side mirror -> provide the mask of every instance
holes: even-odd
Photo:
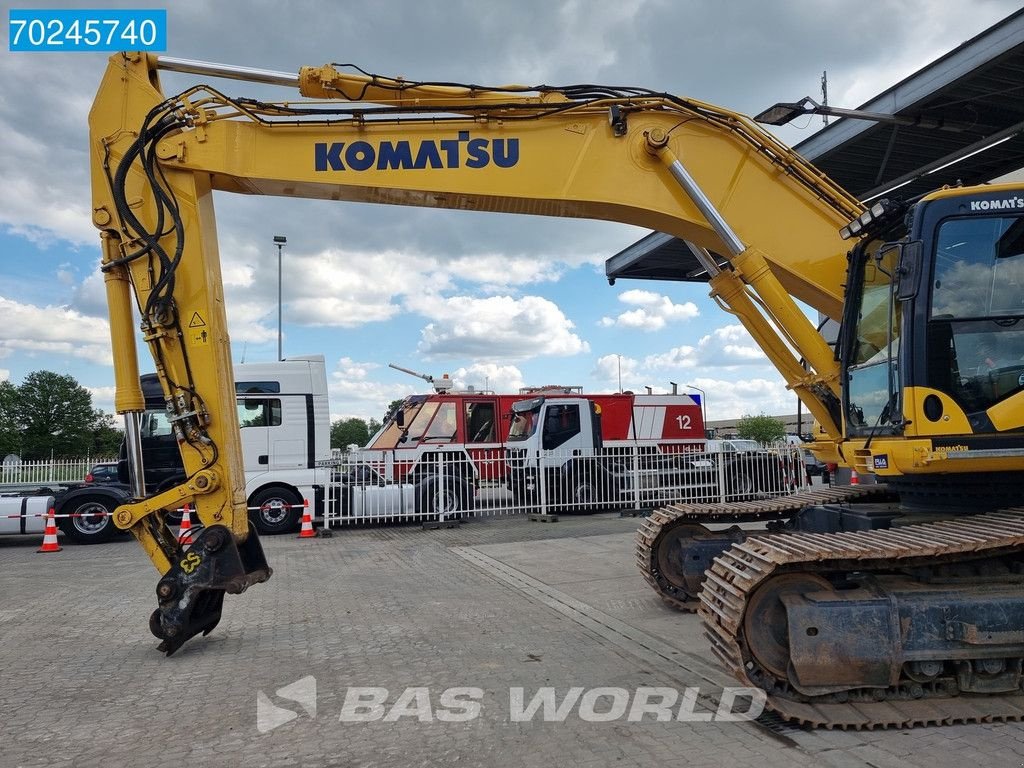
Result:
[[[905,243],[900,246],[900,253],[898,271],[897,299],[902,300],[912,299],[917,296],[923,252],[922,242],[918,240]]]
[[[395,422],[400,428],[404,428],[405,424],[404,413],[404,409],[399,409],[396,413],[395,418]]]

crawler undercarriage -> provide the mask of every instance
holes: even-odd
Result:
[[[721,505],[677,505],[654,511],[637,532],[637,561],[645,577],[666,603],[683,611],[699,611],[715,656],[740,682],[766,691],[768,707],[787,719],[808,725],[844,729],[1024,719],[1024,695],[1021,690],[1024,646],[1024,508],[903,525],[894,499],[882,485],[823,488],[786,498]],[[769,530],[709,530],[708,524],[767,522]]]

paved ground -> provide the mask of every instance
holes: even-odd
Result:
[[[604,515],[540,525],[521,518],[476,521],[450,531],[395,528],[338,531],[332,539],[266,538],[274,579],[238,597],[227,597],[224,620],[210,637],[193,640],[169,660],[158,654],[145,622],[154,605],[155,572],[136,544],[127,540],[91,547],[67,545],[62,553],[38,556],[34,539],[0,539],[0,641],[5,661],[0,677],[0,766],[89,765],[406,766],[453,764],[469,766],[592,766],[743,765],[772,766],[1021,765],[1024,760],[1024,725],[997,725],[860,733],[811,732],[747,722],[629,720],[628,711],[607,722],[592,722],[589,712],[608,712],[618,693],[593,689],[669,688],[695,698],[694,713],[709,713],[727,680],[711,662],[696,619],[665,609],[635,571],[632,558],[633,519]],[[511,697],[518,688],[527,702],[543,688],[553,688],[559,702],[575,687],[584,692],[560,722],[544,722],[540,713],[518,722]],[[376,688],[381,707],[353,708],[356,687]],[[457,721],[476,705],[478,717]],[[351,722],[356,715],[376,718],[368,722]]]

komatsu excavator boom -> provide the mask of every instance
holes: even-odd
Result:
[[[612,220],[659,230],[693,243],[709,276],[712,297],[743,324],[823,428],[831,458],[878,474],[925,523],[884,531],[909,520],[893,503],[850,490],[745,508],[663,510],[640,534],[640,568],[666,601],[688,610],[699,599],[717,654],[740,678],[769,691],[769,704],[788,717],[848,725],[849,710],[794,710],[870,701],[984,699],[1001,717],[1022,681],[1024,601],[1014,593],[1024,522],[1015,512],[974,513],[1012,503],[1024,464],[1024,366],[1010,349],[1021,335],[1024,191],[1015,186],[941,190],[910,206],[893,200],[865,207],[748,118],[710,104],[644,89],[592,85],[487,87],[418,81],[352,72],[336,65],[303,68],[297,75],[128,53],[112,56],[90,116],[94,223],[102,231],[119,413],[139,411],[131,303],[135,301],[188,472],[186,484],[151,497],[137,484],[135,502],[117,511],[116,523],[133,531],[162,573],[152,628],[169,650],[216,623],[224,591],[238,591],[271,575],[246,518],[212,196],[214,191]],[[311,100],[271,102],[231,97],[203,83],[168,98],[160,88],[160,69],[285,86]],[[162,509],[192,502],[207,532],[186,555],[163,524]],[[702,522],[768,520],[785,531],[770,538],[710,535]],[[843,323],[838,352],[829,347],[797,301]],[[985,338],[1012,356],[984,373],[968,359]],[[850,526],[871,529],[863,546],[843,538]],[[756,550],[774,540],[787,559]],[[878,603],[877,623],[860,621]]]

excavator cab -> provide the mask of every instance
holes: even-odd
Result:
[[[903,503],[913,506],[923,470],[956,472],[955,482],[945,483],[943,497],[954,496],[942,509],[970,498],[969,510],[1015,505],[1011,489],[1024,475],[1010,460],[1024,454],[1024,210],[1016,207],[1017,190],[1006,185],[980,188],[976,191],[946,190],[929,195],[909,209],[892,205],[850,253],[848,280],[850,290],[841,338],[845,437],[868,439],[863,453],[864,467],[896,470],[886,480],[899,489]],[[921,456],[942,449],[946,455],[933,457],[934,469],[922,464]]]

